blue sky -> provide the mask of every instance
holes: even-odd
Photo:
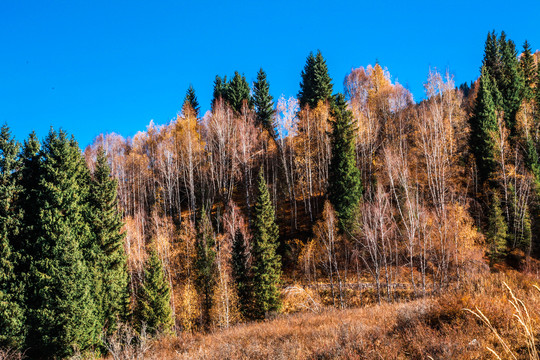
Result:
[[[430,67],[452,71],[457,84],[477,78],[487,31],[504,31],[520,47],[527,38],[535,51],[540,48],[540,31],[538,27],[539,1],[369,1],[153,1],[1,0],[0,8],[0,123],[7,122],[18,139],[23,140],[33,129],[43,138],[51,126],[62,128],[75,135],[81,146],[86,147],[98,133],[114,131],[128,137],[145,128],[152,118],[158,124],[169,122],[179,110],[186,90],[190,83],[194,86],[203,110],[209,109],[215,74],[231,75],[237,70],[244,73],[250,82],[255,79],[257,70],[262,66],[267,72],[272,94],[276,99],[282,94],[288,97],[298,92],[301,71],[309,51],[320,49],[325,57],[337,91],[341,91],[344,77],[352,68],[380,62],[391,74],[412,91],[416,100],[423,97],[423,85]]]

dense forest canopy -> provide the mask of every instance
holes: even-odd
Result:
[[[415,104],[411,92],[391,78],[389,70],[378,64],[352,69],[343,80],[344,93],[338,93],[321,51],[309,54],[300,76],[298,97],[274,99],[270,94],[271,76],[261,69],[251,85],[242,73],[215,78],[211,110],[202,115],[194,87],[190,86],[176,118],[164,125],[151,124],[132,138],[103,133],[83,151],[67,132],[52,130],[41,143],[33,133],[20,145],[4,124],[0,134],[0,347],[26,350],[31,358],[63,358],[78,352],[108,352],[107,338],[129,324],[139,334],[157,335],[225,328],[239,322],[264,319],[279,311],[298,311],[284,302],[286,286],[299,283],[326,306],[345,308],[400,299],[406,288],[408,297],[417,298],[462,286],[468,278],[502,264],[524,269],[540,254],[540,72],[537,55],[526,41],[520,51],[504,33],[489,32],[478,80],[457,86],[450,74],[431,69],[425,84],[425,99]]]

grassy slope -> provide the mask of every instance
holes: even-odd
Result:
[[[464,309],[477,307],[483,311],[504,339],[509,342],[520,358],[528,358],[522,331],[513,318],[514,310],[508,301],[508,294],[502,282],[507,283],[529,308],[536,325],[540,312],[540,292],[531,286],[536,283],[537,276],[527,276],[514,272],[494,274],[487,278],[473,282],[458,292],[448,292],[441,296],[401,303],[375,305],[363,308],[342,310],[324,310],[319,313],[306,312],[289,315],[282,315],[266,322],[243,324],[209,334],[182,334],[178,337],[162,339],[154,344],[145,358],[166,359],[354,359],[489,359],[494,357],[486,349],[487,345],[502,354],[504,350],[484,324]],[[536,326],[537,334],[540,329]]]

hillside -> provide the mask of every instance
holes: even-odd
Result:
[[[431,69],[425,83],[425,98],[420,102],[379,63],[352,69],[343,80],[344,92],[337,91],[321,51],[310,53],[300,74],[300,89],[296,97],[274,99],[270,94],[270,76],[261,68],[251,84],[242,73],[215,78],[210,110],[202,115],[194,87],[190,86],[176,117],[163,126],[153,123],[130,139],[116,134],[101,134],[83,151],[67,131],[52,129],[41,142],[33,132],[21,145],[5,124],[0,133],[0,349],[14,357],[23,353],[30,359],[108,358],[293,358],[297,359],[376,358],[488,359],[494,352],[503,357],[538,359],[538,336],[540,225],[540,63],[526,41],[521,52],[505,33],[488,32],[478,79],[458,86],[450,74]]]
[[[292,315],[280,315],[264,322],[243,324],[205,335],[182,334],[178,337],[160,339],[148,346],[146,351],[138,353],[146,359],[467,359],[492,359],[493,355],[487,348],[491,348],[503,358],[534,358],[528,351],[526,330],[512,314],[517,314],[529,319],[523,314],[519,314],[510,302],[511,294],[504,284],[508,285],[518,299],[524,299],[524,306],[521,311],[528,308],[533,331],[538,332],[540,293],[530,285],[536,282],[536,277],[524,276],[515,272],[506,274],[493,274],[468,284],[458,291],[452,291],[440,296],[424,298],[407,302],[389,303],[344,310],[327,309],[316,312],[303,312]],[[473,310],[478,309],[488,318],[502,340],[467,309]],[[508,345],[510,352],[506,352],[503,342]]]

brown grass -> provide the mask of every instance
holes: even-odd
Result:
[[[266,322],[242,324],[223,330],[204,335],[183,333],[176,337],[163,338],[155,342],[144,359],[372,359],[496,359],[488,347],[505,358],[505,350],[498,337],[503,338],[517,359],[529,359],[531,337],[524,337],[522,326],[516,325],[516,307],[525,303],[530,311],[523,319],[528,325],[533,338],[538,338],[538,320],[540,305],[540,293],[532,286],[538,282],[536,276],[529,276],[514,272],[494,274],[467,284],[465,288],[458,291],[449,291],[438,296],[399,303],[389,303],[354,309],[336,310],[325,308],[279,316]],[[483,320],[468,313],[466,309],[479,308],[497,334],[484,325]],[[311,300],[304,294],[300,294],[301,301],[309,304]],[[505,283],[512,289],[512,294],[508,293]]]

